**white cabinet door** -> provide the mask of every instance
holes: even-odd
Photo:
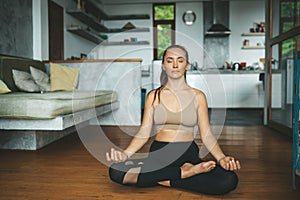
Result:
[[[201,90],[205,93],[207,97],[208,105],[211,108],[256,108],[263,107],[264,103],[264,98],[263,83],[259,79],[259,74],[255,73],[256,74],[202,74],[187,74],[187,81],[189,85],[196,88]]]
[[[233,107],[240,108],[238,107],[243,107],[256,108],[260,106],[260,101],[261,95],[259,95],[262,86],[262,82],[260,81],[259,80],[259,74],[240,74],[233,77],[233,86],[234,90],[233,95]]]
[[[188,74],[187,76],[187,80],[188,84],[192,87],[194,87],[204,92],[206,96],[209,108],[210,107],[217,108],[221,108],[230,107],[232,104],[232,75],[230,74],[225,74],[227,75],[221,74]]]

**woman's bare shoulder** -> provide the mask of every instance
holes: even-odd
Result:
[[[201,98],[199,99],[204,98],[206,99],[206,97],[205,93],[201,90],[195,88],[191,88],[196,98]]]
[[[156,95],[156,90],[154,89],[152,90],[151,90],[147,93],[146,98],[146,105],[148,102],[149,106],[150,104],[153,105],[155,99],[157,94]]]
[[[156,92],[156,89],[154,89],[150,90],[147,94],[147,98],[153,100]]]

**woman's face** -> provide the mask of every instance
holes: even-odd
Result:
[[[189,65],[187,60],[186,59],[186,54],[184,50],[177,48],[170,48],[166,53],[163,64],[163,70],[165,70],[169,78],[179,78],[183,76],[188,68]]]

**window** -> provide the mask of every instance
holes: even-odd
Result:
[[[294,0],[281,0],[280,10],[281,16],[281,33],[284,32],[288,31],[296,26],[299,26],[300,8],[300,2],[298,2]]]
[[[162,54],[165,48],[175,43],[175,32],[174,34],[175,26],[175,4],[154,4],[153,7],[153,18],[154,32],[153,30],[154,36],[154,59],[157,60],[162,59]]]

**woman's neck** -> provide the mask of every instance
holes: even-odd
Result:
[[[165,87],[170,90],[175,92],[178,91],[184,90],[188,88],[188,86],[186,82],[184,81],[186,80],[179,80],[175,81],[169,80],[168,81]]]

